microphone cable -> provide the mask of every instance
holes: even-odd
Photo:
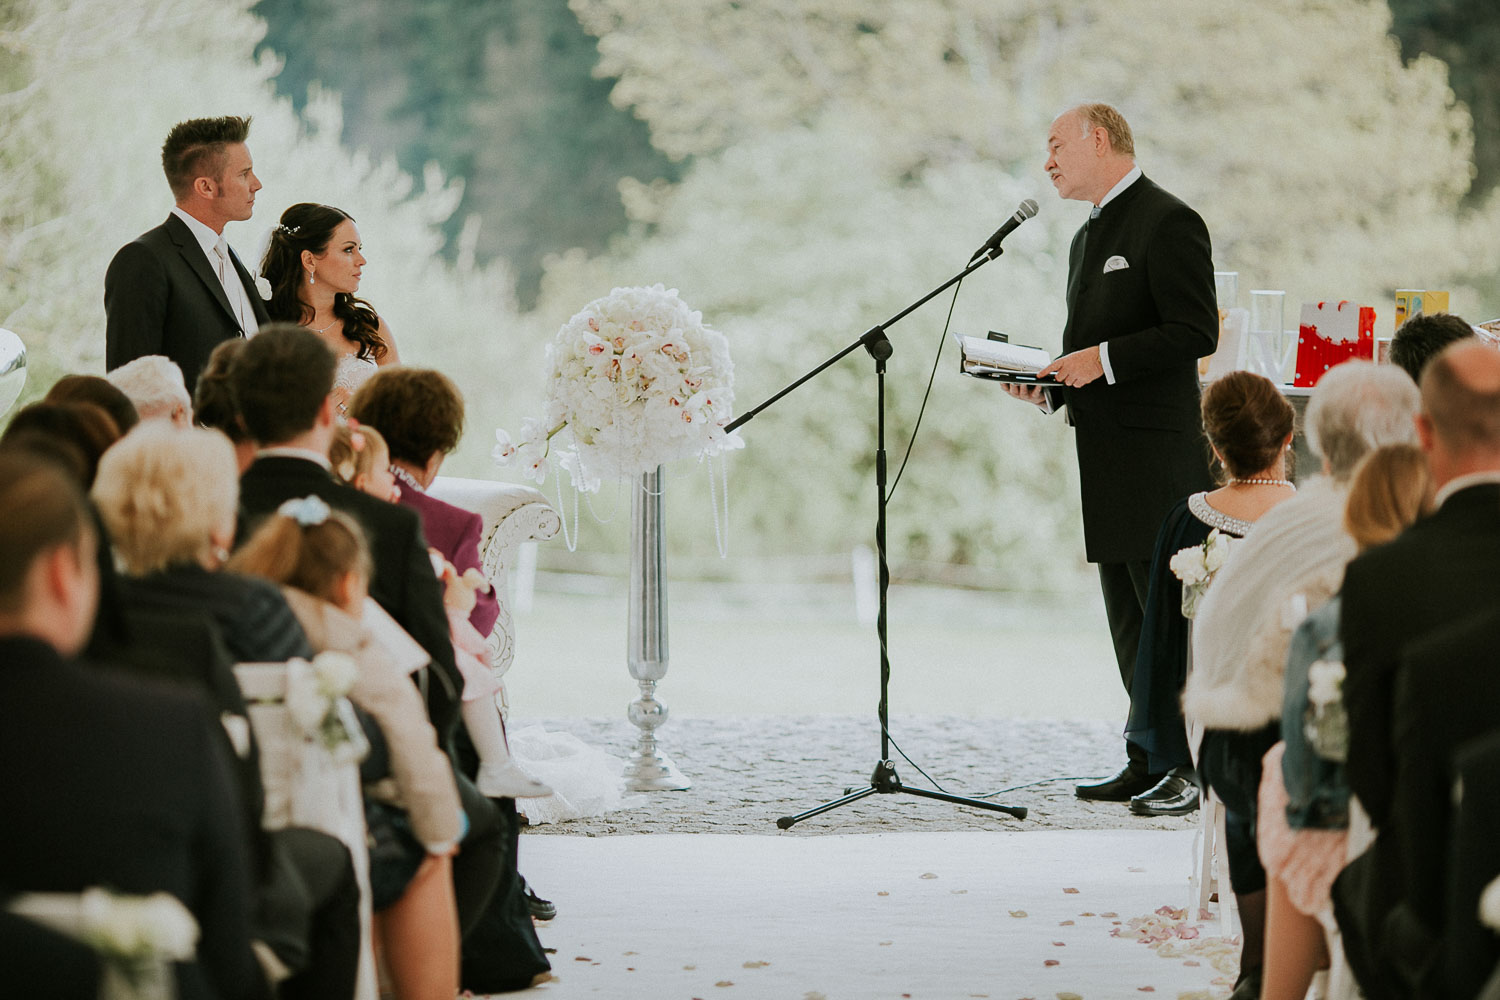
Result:
[[[952,316],[963,280],[961,277],[955,285],[930,375],[902,461],[884,499],[886,503],[890,502],[901,479],[912,452],[932,390],[943,350],[946,345]]]

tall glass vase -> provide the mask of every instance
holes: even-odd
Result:
[[[692,784],[658,748],[653,732],[668,719],[667,708],[654,698],[656,685],[665,676],[668,666],[667,609],[662,471],[660,466],[640,476],[633,491],[631,506],[632,525],[627,664],[631,677],[637,681],[642,695],[629,705],[626,716],[640,731],[639,741],[625,769],[626,788],[631,791],[684,790]]]

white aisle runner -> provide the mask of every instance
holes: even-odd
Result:
[[[1201,938],[1191,922],[1157,949],[1132,939],[1130,920],[1186,903],[1191,832],[1145,831],[1077,831],[914,833],[808,836],[800,828],[792,836],[665,834],[600,837],[529,835],[522,838],[521,869],[540,894],[557,902],[559,917],[538,930],[552,957],[557,980],[528,994],[555,1000],[589,997],[724,1000],[816,1000],[1018,998],[1222,997],[1228,995],[1237,948],[1215,937],[1216,921],[1203,921]],[[1155,916],[1152,927],[1171,927],[1171,920]]]

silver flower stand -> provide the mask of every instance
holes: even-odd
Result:
[[[668,718],[667,708],[655,698],[655,688],[668,669],[666,574],[664,555],[664,517],[661,466],[640,476],[634,488],[631,506],[632,533],[627,646],[627,659],[630,676],[638,682],[642,695],[628,706],[627,719],[641,730],[638,742],[623,773],[628,791],[686,790],[692,784],[657,747],[654,733]]]

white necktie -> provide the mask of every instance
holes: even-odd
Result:
[[[243,295],[236,294],[236,290],[230,283],[231,277],[238,284],[238,275],[230,265],[227,241],[221,235],[214,246],[214,253],[217,275],[242,331],[249,331],[242,306]]]

